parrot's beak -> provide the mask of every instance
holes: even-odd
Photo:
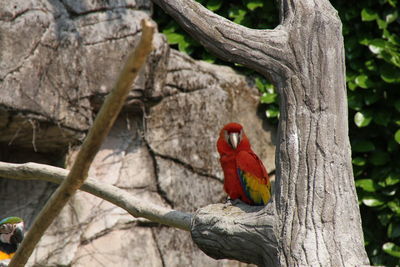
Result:
[[[233,133],[229,133],[228,137],[228,141],[230,145],[231,145],[233,149],[236,149],[240,141],[240,138],[239,133],[235,132],[231,132]]]
[[[23,225],[18,225],[15,229],[13,234],[10,239],[10,243],[13,244],[17,244],[21,243],[24,237],[23,229]]]

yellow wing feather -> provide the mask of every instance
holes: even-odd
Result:
[[[259,205],[263,205],[267,204],[271,196],[271,188],[270,183],[260,183],[260,179],[254,175],[248,172],[244,172],[239,170],[239,176],[241,179],[242,185],[245,192],[249,199],[251,199],[254,203]]]

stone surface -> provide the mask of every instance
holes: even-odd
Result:
[[[15,0],[0,11],[0,32],[5,33],[0,40],[0,151],[0,160],[12,162],[34,161],[54,165],[70,167],[81,142],[106,94],[110,89],[125,57],[137,41],[140,34],[140,20],[150,14],[152,4],[148,1],[72,1],[22,1]],[[169,48],[163,36],[158,34],[155,40],[155,49],[134,85],[123,111],[96,157],[90,170],[90,176],[103,182],[112,184],[124,189],[146,201],[188,212],[193,212],[206,205],[225,201],[226,196],[222,188],[222,176],[215,145],[221,127],[227,122],[236,121],[243,124],[256,152],[260,155],[269,170],[274,169],[273,131],[257,116],[259,94],[254,86],[244,77],[227,67],[217,66],[195,60]],[[118,266],[245,266],[240,263],[226,260],[216,261],[207,256],[193,244],[189,233],[155,224],[141,218],[134,218],[121,209],[86,193],[78,192],[46,233],[30,260],[29,265]],[[41,182],[23,182],[0,179],[0,207],[9,215],[23,216],[28,226],[55,186]]]

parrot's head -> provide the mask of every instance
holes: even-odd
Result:
[[[243,130],[243,126],[237,123],[232,122],[227,124],[221,129],[219,138],[217,143],[217,147],[220,154],[226,154],[231,153],[237,151],[246,150],[250,149],[250,144],[248,139]]]
[[[0,223],[0,242],[6,243],[9,244],[14,244],[16,245],[22,242],[24,236],[23,231],[24,233],[24,224],[22,219],[18,217],[8,217],[6,218],[1,220]]]

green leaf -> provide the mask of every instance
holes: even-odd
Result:
[[[236,5],[229,10],[229,17],[234,19],[233,20],[233,21],[238,24],[242,24],[243,21],[247,12],[246,10],[239,8]]]
[[[355,114],[354,121],[357,126],[357,127],[362,128],[360,127],[365,127],[369,125],[372,119],[372,118],[368,113],[359,111]]]
[[[354,110],[359,111],[362,109],[363,105],[362,96],[360,94],[354,93],[350,93],[349,91],[348,98],[348,104],[350,108]]]
[[[375,114],[373,119],[376,124],[381,125],[386,127],[390,122],[391,120],[391,116],[388,112],[382,111],[380,112],[378,112]]]
[[[375,166],[382,166],[386,164],[390,159],[390,157],[388,153],[381,151],[377,151],[373,153],[369,159],[370,162]]]
[[[273,85],[269,83],[266,82],[264,86],[265,86],[266,92],[271,94],[275,93],[275,89]]]
[[[378,18],[377,21],[377,22],[379,29],[385,29],[387,26],[388,25],[386,21]]]
[[[395,185],[400,182],[400,174],[392,173],[390,173],[388,177],[385,180],[385,184],[391,186],[391,185]]]
[[[400,247],[395,244],[391,242],[387,242],[382,246],[382,250],[388,254],[394,257],[400,258]]]
[[[368,8],[363,8],[361,12],[361,15],[362,21],[371,21],[375,20],[379,17],[376,11],[373,10]]]
[[[400,56],[399,52],[398,52],[394,49],[390,47],[385,50],[381,52],[380,57],[381,57],[387,62],[392,65],[396,66],[396,67],[400,68]]]
[[[400,223],[395,223],[393,222],[389,224],[387,233],[388,237],[393,239],[399,237],[400,237]]]
[[[249,10],[254,11],[256,8],[263,7],[264,3],[264,1],[262,0],[251,0],[247,2],[246,6]]]
[[[370,105],[376,103],[381,98],[380,91],[376,90],[371,90],[367,92],[364,97],[364,101],[366,105]]]
[[[391,188],[385,188],[381,190],[383,191],[381,191],[384,195],[389,196],[394,196],[396,194],[397,188],[389,187]]]
[[[170,33],[172,33],[176,31],[178,26],[176,25],[178,24],[172,23],[168,24],[163,30],[162,33],[166,35]]]
[[[368,46],[371,52],[375,54],[379,54],[385,49],[386,45],[386,41],[382,39],[375,39],[370,41]]]
[[[365,158],[361,157],[355,157],[352,161],[353,164],[357,166],[364,166],[366,164],[367,160]]]
[[[255,84],[259,91],[264,92],[265,92],[265,84],[262,80],[261,78],[257,77],[256,76],[255,83]]]
[[[359,87],[355,84],[357,83],[352,82],[348,82],[348,88],[352,91],[353,91],[357,88]]]
[[[378,69],[376,64],[374,60],[372,59],[370,60],[365,61],[365,63],[364,63],[366,67],[369,71],[376,72],[377,70]]]
[[[392,12],[387,14],[385,17],[386,22],[389,24],[395,21],[396,21],[397,17],[398,19],[398,14],[397,10],[395,10]]]
[[[354,152],[369,152],[375,150],[375,146],[371,141],[361,140],[357,140],[352,143],[352,148]]]
[[[178,46],[179,50],[184,52],[188,54],[190,54],[191,53],[190,44],[187,40],[188,37],[186,35],[185,38],[179,41]]]
[[[275,94],[264,93],[261,98],[261,103],[266,104],[268,104],[275,103],[277,98],[277,94],[273,93]]]
[[[177,44],[183,40],[184,40],[184,36],[183,35],[178,33],[173,32],[171,33],[164,33],[166,36],[169,44]]]
[[[378,198],[374,196],[366,196],[362,199],[362,203],[367,206],[370,207],[377,207],[383,205],[385,202],[381,199]]]
[[[210,11],[215,11],[219,10],[222,5],[222,0],[209,0],[206,5],[207,9],[212,10]]]
[[[266,110],[266,114],[267,118],[275,118],[279,116],[279,109],[275,106],[271,106]]]
[[[384,64],[380,69],[381,79],[388,83],[400,83],[400,69],[388,64]]]
[[[362,88],[366,89],[371,87],[373,84],[373,82],[369,79],[367,75],[364,74],[357,76],[355,79],[356,84]]]
[[[392,212],[396,213],[399,217],[400,213],[400,207],[398,203],[399,200],[397,198],[397,201],[391,201],[387,203],[389,208],[390,208]]]
[[[394,215],[390,212],[383,212],[379,214],[378,213],[378,218],[380,222],[383,226],[386,226],[390,221],[393,216]]]
[[[210,54],[209,53],[203,52],[202,56],[202,60],[203,60],[210,63],[214,63],[216,59],[216,57]]]
[[[369,179],[358,179],[360,180],[356,180],[355,185],[356,183],[356,187],[362,188],[364,191],[369,192],[375,192],[376,190],[376,186],[373,180]]]
[[[400,129],[398,130],[397,130],[394,136],[395,141],[399,144],[400,144]]]

